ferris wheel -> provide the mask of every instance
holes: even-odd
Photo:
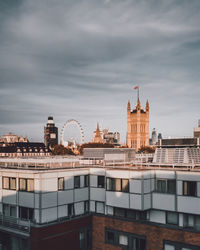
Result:
[[[66,142],[64,140],[64,134],[66,127],[70,124],[74,124],[78,127],[80,135],[80,144],[83,144],[84,142],[84,134],[83,129],[81,125],[78,121],[74,119],[69,119],[71,120],[67,120],[61,130],[60,137],[60,144],[61,144],[65,146]]]

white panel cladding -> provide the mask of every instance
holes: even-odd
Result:
[[[149,171],[143,171],[143,178],[145,179],[149,179],[154,177],[154,171],[153,171],[147,170]]]
[[[95,212],[95,201],[90,201],[90,210],[91,212]]]
[[[200,182],[197,182],[197,196],[200,197]]]
[[[21,191],[18,192],[19,206],[34,208],[34,193],[28,192],[19,192]]]
[[[94,168],[90,168],[89,171],[90,174],[93,175],[105,175],[105,169]]]
[[[62,206],[58,206],[58,216],[59,218],[68,216],[68,205],[64,205]]]
[[[74,204],[75,215],[80,215],[84,213],[84,202],[79,202]]]
[[[151,185],[151,179],[144,179],[143,184],[144,193],[150,193],[151,191],[151,187],[150,189]]]
[[[114,210],[113,207],[109,206],[107,206],[107,214],[109,215],[113,215],[114,214]]]
[[[141,171],[130,171],[130,178],[138,179],[142,179],[143,177],[143,172]]]
[[[175,211],[175,195],[171,194],[155,193],[153,193],[152,196],[152,208],[158,209],[171,211]]]
[[[41,200],[42,202],[42,208],[45,208],[57,206],[57,192],[53,192],[51,193],[47,193],[41,194],[42,196]]]
[[[48,222],[52,221],[57,220],[57,207],[52,207],[54,208],[42,209],[41,218],[42,223]]]
[[[75,191],[71,190],[67,190],[63,191],[58,191],[58,205],[61,205],[73,203],[73,192]]]
[[[183,182],[182,181],[178,181],[176,182],[177,188],[177,193],[178,195],[182,195],[183,193]]]
[[[151,209],[151,194],[145,194],[143,197],[144,202],[143,200],[144,204],[143,202],[144,207],[143,208],[144,210],[149,209]]]
[[[188,172],[178,171],[177,174],[177,179],[179,180],[194,181],[200,181],[200,173],[196,172]]]
[[[58,188],[58,178],[56,177],[57,178],[53,178],[43,179],[41,180],[42,182],[41,188],[42,186],[42,192],[56,192]]]
[[[17,204],[17,193],[16,191],[8,190],[4,190],[3,188],[2,193],[2,202],[12,204]]]
[[[39,204],[40,200],[39,202],[40,196],[41,195],[36,193],[35,196],[35,208],[39,208]]]
[[[129,185],[130,189],[130,193],[142,193],[142,180],[140,180],[130,179]]]
[[[89,200],[89,193],[88,188],[82,188],[80,189],[75,189],[74,192],[74,202]]]
[[[169,171],[157,170],[156,173],[156,178],[171,179],[175,179],[175,171]]]
[[[130,194],[130,208],[133,209],[142,210],[142,195],[134,194]]]
[[[177,208],[178,212],[188,213],[195,214],[200,214],[200,198],[185,196],[178,196],[177,203]]]
[[[57,178],[58,174],[58,172],[45,172],[47,173],[42,173],[41,176],[42,179],[46,179]]]
[[[108,205],[118,207],[125,208],[129,208],[129,195],[128,193],[116,192],[107,191],[106,194],[106,205]]]
[[[151,185],[151,191],[154,191],[155,189],[155,179],[150,179]]]
[[[102,201],[105,202],[105,189],[101,188],[90,188],[90,200]]]
[[[97,187],[97,176],[95,175],[90,175],[90,187]]]
[[[39,219],[39,209],[34,209],[34,218],[37,224],[38,223],[40,222]]]
[[[74,176],[88,175],[89,174],[89,170],[87,169],[77,169],[73,171],[72,174]]]
[[[105,212],[105,204],[101,202],[96,202],[96,212],[99,213],[104,214]]]
[[[67,189],[73,189],[74,187],[74,177],[72,176],[67,176],[69,177],[64,177],[64,188]]]
[[[80,186],[81,188],[84,187],[84,175],[82,176],[80,176]]]
[[[129,179],[129,171],[123,170],[124,171],[116,170],[107,170],[106,175],[107,177],[116,178],[122,178]]]
[[[179,226],[182,227],[183,227],[183,214],[181,213],[179,213]]]
[[[34,190],[35,192],[39,192],[40,190],[40,180],[39,179],[35,179],[34,182]]]
[[[155,210],[151,210],[150,213],[150,221],[152,222],[165,224],[166,222],[166,218],[165,211]]]

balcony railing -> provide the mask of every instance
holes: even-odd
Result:
[[[0,214],[0,227],[3,227],[5,230],[6,228],[8,229],[22,232],[27,233],[31,232],[30,231],[30,221],[26,220],[23,220],[16,218],[8,216],[7,216]]]

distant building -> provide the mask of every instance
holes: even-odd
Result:
[[[52,148],[56,145],[58,144],[58,128],[55,126],[54,121],[52,116],[49,116],[48,118],[48,122],[46,126],[45,128],[44,126],[44,143],[46,147],[48,147]]]
[[[23,142],[28,142],[28,141],[27,137],[18,136],[10,132],[10,133],[4,135],[0,138],[0,142],[7,144],[8,143]]]
[[[196,128],[194,128],[194,138],[199,138],[200,136],[200,120],[198,120],[198,127]]]
[[[158,133],[158,140],[161,139],[162,139],[162,134],[160,133]]]
[[[96,143],[102,143],[103,142],[100,129],[99,127],[99,123],[97,123],[97,127],[95,132],[94,133],[93,142]]]
[[[168,139],[159,139],[158,142],[158,147],[167,148],[184,147],[200,147],[200,138],[172,138]]]
[[[157,133],[156,134],[156,130],[157,129],[153,128],[152,133],[152,140],[151,141],[152,145],[156,145],[156,144],[158,140]]]
[[[134,148],[137,150],[142,146],[148,146],[149,144],[149,104],[147,100],[146,105],[146,110],[141,109],[141,106],[139,98],[138,99],[137,104],[135,109],[131,110],[131,106],[129,101],[128,103],[127,110],[127,144],[129,148]]]
[[[3,144],[0,147],[0,157],[8,157],[12,158],[25,157],[40,157],[47,156],[51,155],[51,151],[43,144],[45,143],[29,142],[13,142],[15,143]]]
[[[120,143],[120,133],[118,132],[109,132],[109,130],[108,129],[104,129],[102,133],[103,135],[103,143],[118,144]]]

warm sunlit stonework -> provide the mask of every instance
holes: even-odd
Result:
[[[149,104],[147,99],[146,106],[146,110],[142,110],[141,106],[139,98],[138,98],[136,107],[132,111],[131,108],[130,101],[128,101],[127,110],[127,144],[129,148],[136,148],[137,151],[141,146],[148,146],[149,144]]]

